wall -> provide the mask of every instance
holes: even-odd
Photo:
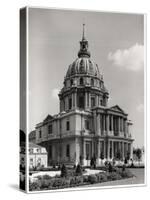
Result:
[[[47,158],[47,154],[29,154],[29,162],[30,164],[29,165],[30,167],[37,166],[38,159],[40,158],[41,160],[41,165],[44,165],[44,167],[47,167],[47,160],[48,162]],[[30,159],[33,159],[33,165],[31,165]]]

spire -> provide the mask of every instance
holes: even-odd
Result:
[[[86,40],[85,37],[85,24],[83,22],[83,31],[82,40]]]
[[[81,57],[90,57],[90,52],[88,50],[88,42],[85,37],[85,25],[83,22],[83,26],[82,39],[80,42],[80,49],[78,53],[78,57],[80,58]]]

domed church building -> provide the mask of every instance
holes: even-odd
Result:
[[[91,158],[95,158],[98,166],[101,164],[101,159],[107,160],[111,160],[114,158],[124,160],[127,156],[132,159],[132,152],[133,154],[132,146],[133,140],[131,136],[131,128],[132,122],[127,118],[128,114],[117,105],[110,107],[108,105],[109,93],[104,84],[103,76],[100,71],[98,65],[92,61],[88,46],[88,42],[85,36],[84,29],[85,25],[83,23],[83,32],[82,39],[80,42],[80,49],[78,53],[78,58],[73,63],[69,65],[64,81],[63,86],[59,94],[60,108],[60,113],[53,116],[49,115],[40,123],[36,125],[36,143],[45,147],[48,153],[48,165],[61,163],[72,164],[80,163],[83,165],[89,165]]]

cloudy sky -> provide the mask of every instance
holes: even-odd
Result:
[[[82,24],[86,23],[86,37],[89,42],[89,49],[91,53],[91,59],[98,64],[100,71],[104,77],[105,86],[109,91],[110,96],[109,101],[109,106],[118,105],[129,114],[129,119],[133,120],[133,138],[135,138],[134,146],[143,146],[144,140],[144,63],[144,54],[143,56],[144,48],[144,19],[143,15],[110,13],[79,11],[72,11],[40,9],[30,9],[29,12],[29,87],[30,91],[29,106],[29,127],[30,131],[34,129],[36,124],[43,120],[48,114],[57,114],[59,111],[59,101],[57,96],[58,92],[62,87],[64,78],[69,65],[77,58],[77,53],[79,49],[79,41],[81,40],[82,32]]]

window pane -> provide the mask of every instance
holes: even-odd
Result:
[[[70,130],[70,122],[68,120],[66,123],[66,130]]]

